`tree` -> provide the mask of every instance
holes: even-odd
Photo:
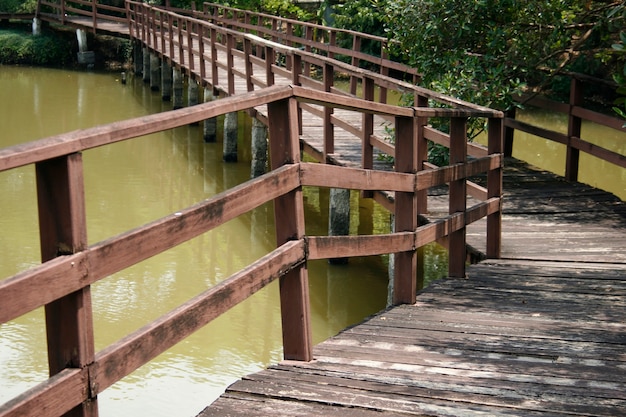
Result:
[[[610,42],[624,26],[624,15],[612,11],[623,6],[623,2],[576,0],[537,1],[533,0],[394,0],[386,3],[387,28],[389,37],[399,41],[402,53],[423,75],[423,82],[426,87],[470,101],[503,110],[514,106],[513,97],[527,85],[540,89],[547,87],[554,76],[562,71],[582,67],[597,70],[598,63],[611,64]]]
[[[614,79],[619,85],[617,92],[623,96],[615,100],[616,107],[614,107],[614,111],[626,120],[626,32],[620,32],[620,38],[618,42],[612,45],[612,47],[616,52],[620,58],[620,64],[624,67],[614,75]],[[626,14],[626,6],[622,5],[620,7],[616,7],[612,12],[612,14],[617,14],[621,13],[623,18]],[[626,123],[622,126],[626,128]]]

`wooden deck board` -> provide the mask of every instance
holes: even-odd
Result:
[[[420,293],[416,304],[396,307],[382,312],[320,344],[314,350],[315,360],[309,363],[287,362],[276,365],[233,384],[222,397],[202,412],[199,416],[316,415],[339,416],[382,414],[457,416],[491,416],[495,415],[554,416],[577,415],[616,416],[626,413],[626,324],[623,319],[626,308],[626,266],[621,264],[608,268],[566,263],[495,261],[470,267],[468,280],[449,279],[438,282]]]

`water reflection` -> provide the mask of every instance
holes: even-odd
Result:
[[[203,144],[201,126],[188,126],[84,152],[86,203],[89,244],[93,244],[172,213],[203,200],[247,180],[250,174],[249,125],[240,121],[240,162],[235,164],[222,163],[222,143]],[[277,282],[272,284],[100,395],[100,416],[194,416],[236,379],[282,359],[282,343]],[[173,249],[92,285],[96,351],[101,349],[202,292],[271,251],[275,245],[273,206],[268,204]],[[169,105],[139,80],[131,78],[125,87],[117,82],[116,75],[0,66],[0,113],[4,119],[0,143],[2,147],[76,129],[170,109]],[[387,296],[387,261],[385,257],[353,258],[347,266],[332,266],[324,261],[309,262],[313,339],[317,343],[384,307]],[[39,254],[34,169],[27,167],[0,174],[0,194],[13,196],[1,200],[0,279],[39,264]],[[0,326],[0,404],[47,378],[47,369],[44,319],[41,309]],[[370,200],[361,200],[356,192],[352,192],[350,233],[388,233],[390,214]],[[308,234],[327,234],[328,189],[305,188],[304,193]],[[442,267],[438,276],[446,275]]]

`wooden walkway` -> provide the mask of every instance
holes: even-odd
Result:
[[[316,346],[312,363],[284,362],[234,383],[221,397],[202,412],[201,417],[224,416],[380,416],[403,415],[434,416],[615,416],[626,415],[626,205],[610,194],[579,184],[568,183],[549,173],[531,170],[524,164],[510,159],[505,174],[507,196],[503,223],[503,259],[486,261],[468,268],[467,279],[444,279],[434,283],[418,295],[416,304],[392,307]],[[527,200],[529,193],[539,198]]]
[[[506,415],[541,416],[589,415],[606,416],[626,415],[626,235],[626,210],[624,203],[608,194],[580,184],[570,184],[546,172],[534,171],[511,159],[506,164],[504,184],[505,191],[502,260],[483,262],[468,268],[467,279],[442,279],[420,293],[415,304],[391,308],[315,347],[313,362],[284,362],[236,382],[199,416],[387,416],[394,415],[483,416]],[[332,162],[347,165],[360,150],[360,142],[337,135],[334,155],[329,155]],[[467,229],[468,242],[478,255],[484,251],[484,225],[477,223]],[[320,142],[307,132],[322,133],[319,125],[312,124],[303,131],[304,146],[321,155]],[[429,198],[429,216],[435,219],[448,208],[445,198],[434,195]],[[247,91],[246,83],[239,77],[232,92],[224,80],[213,87],[229,95]],[[262,80],[264,68],[254,64],[255,76]],[[209,66],[203,69],[206,82],[212,79]],[[200,75],[199,62],[195,62],[193,74]],[[233,57],[237,67],[243,65],[239,57]],[[171,51],[171,58],[176,60],[177,51]],[[360,116],[351,122],[360,125]],[[277,79],[276,84],[291,82]]]

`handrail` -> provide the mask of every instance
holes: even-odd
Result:
[[[459,112],[464,109],[467,116],[501,118],[503,113],[485,107],[479,106],[402,81],[345,63],[332,58],[274,42],[253,34],[246,33],[169,10],[133,1],[126,1],[127,6],[131,37],[137,39],[154,51],[173,66],[177,66],[199,81],[208,85],[223,96],[242,93],[236,87],[235,76],[245,79],[245,90],[249,91],[274,85],[277,80],[288,80],[292,84],[316,89],[319,93],[328,92],[345,95],[347,101],[354,100],[356,96],[335,87],[335,80],[338,76],[347,74],[354,79],[358,79],[362,89],[359,97],[369,102],[368,106],[387,103],[387,94],[380,94],[376,98],[376,91],[393,90],[401,94],[412,94],[416,105],[428,108],[430,100]],[[365,114],[358,124],[329,109],[302,103],[299,111],[323,119],[324,141],[323,150],[321,154],[308,148],[314,158],[323,163],[333,159],[335,129],[343,129],[360,140],[363,148],[361,166],[368,169],[374,167],[374,147],[392,156],[396,156],[394,145],[387,142],[388,129],[383,129],[378,121],[374,123],[373,114]],[[427,139],[449,147],[449,135],[425,126],[420,131],[420,148],[426,149]],[[468,182],[469,191],[472,196],[483,200],[487,198],[486,188]],[[468,144],[472,157],[481,157],[487,154],[487,149],[477,144]],[[375,193],[373,198],[392,211],[393,206],[386,194]],[[419,157],[419,169],[430,168],[425,153]],[[420,209],[421,214],[427,212],[427,198],[422,195]],[[263,119],[263,115],[251,109],[251,116]],[[390,127],[393,120],[388,118],[386,122]],[[308,132],[301,132],[305,138]]]
[[[465,109],[402,108],[355,99],[298,86],[276,86],[190,107],[76,131],[0,150],[0,172],[31,164],[36,165],[40,216],[42,264],[0,281],[0,324],[45,304],[47,327],[63,323],[67,339],[60,339],[57,332],[48,332],[49,359],[52,377],[0,407],[0,417],[39,415],[44,403],[48,417],[62,415],[83,403],[90,403],[79,414],[86,415],[97,406],[97,394],[279,277],[282,309],[284,354],[287,359],[311,360],[310,318],[308,314],[308,288],[305,264],[308,260],[390,253],[396,254],[394,303],[414,303],[416,292],[416,248],[445,237],[450,243],[449,271],[451,276],[465,276],[465,225],[487,216],[489,247],[499,246],[499,218],[501,206],[501,118],[491,117],[489,152],[486,157],[467,162],[465,125],[468,115],[474,115],[473,111]],[[92,245],[87,244],[85,230],[82,151],[200,121],[208,118],[265,104],[268,109],[272,171],[213,197],[137,228]],[[90,285],[149,257],[169,249],[270,201],[275,201],[275,216],[285,220],[276,223],[277,248],[229,278],[99,352],[94,351]],[[367,113],[385,114],[394,120],[398,153],[395,173],[300,162],[298,105],[307,102],[333,109],[340,107]],[[305,234],[301,186],[350,188],[360,190],[388,190],[396,193],[395,232],[383,235],[329,236],[309,236]],[[433,116],[450,118],[452,127],[450,135],[453,165],[426,171],[419,170],[413,157],[416,151],[414,138],[421,123]],[[429,187],[450,184],[450,216],[420,227],[417,222],[418,194]],[[465,179],[479,173],[488,173],[488,200],[466,208]],[[68,352],[69,360],[57,363],[58,352]],[[48,199],[51,192],[58,197]]]
[[[579,161],[579,155],[581,151],[622,168],[626,168],[626,155],[602,147],[587,140],[581,139],[581,128],[583,120],[587,121],[619,131],[626,132],[623,120],[590,110],[584,107],[582,91],[584,82],[588,82],[588,78],[581,78],[572,73],[570,87],[570,103],[557,102],[540,96],[526,97],[521,97],[525,105],[548,110],[566,115],[568,119],[568,133],[563,133],[540,127],[524,122],[515,119],[515,110],[508,112],[505,121],[505,139],[504,152],[507,157],[512,155],[514,136],[514,131],[519,130],[566,146],[565,177],[568,181],[578,181]]]
[[[102,4],[97,0],[38,0],[37,17],[44,17],[48,14],[58,16],[58,20],[63,24],[70,23],[76,17],[90,18],[94,34],[99,28],[97,23],[101,21],[119,23],[127,23],[126,8]],[[42,9],[42,5],[51,9],[51,13]]]

